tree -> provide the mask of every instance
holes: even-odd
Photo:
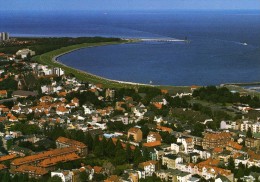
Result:
[[[143,161],[143,157],[141,152],[139,148],[137,146],[134,151],[133,158],[134,166],[137,167],[139,163],[141,163]]]
[[[8,141],[7,139],[6,147],[7,145],[7,150],[9,150],[13,144],[13,139],[9,139]]]
[[[127,143],[126,148],[126,160],[129,164],[131,162],[133,158],[133,154],[129,143]]]
[[[105,176],[103,174],[99,174],[95,173],[94,172],[93,181],[98,182],[105,180]]]
[[[81,173],[80,171],[79,178],[80,182],[84,182],[88,181],[88,175],[86,171],[82,171]]]
[[[150,130],[149,129],[147,125],[145,125],[141,127],[141,130],[143,134],[143,138],[146,138],[149,133]]]
[[[114,161],[113,159],[115,165],[121,165],[125,163],[126,161],[126,151],[123,149],[119,149],[115,151],[117,152],[115,154]]]
[[[88,147],[88,150],[91,151],[93,150],[93,141],[94,143],[92,136],[91,137],[90,133],[87,133],[85,137],[84,142]]]
[[[251,127],[249,127],[246,133],[246,135],[248,138],[252,138],[253,136],[252,132]]]
[[[115,156],[115,146],[113,140],[110,138],[107,143],[105,152],[107,156],[111,157]]]
[[[143,157],[144,161],[147,161],[151,159],[150,156],[150,154],[147,148],[144,148],[143,151]]]
[[[105,162],[102,167],[104,168],[106,174],[109,176],[114,173],[115,169],[115,166],[110,162]]]
[[[62,182],[62,179],[58,176],[56,175],[54,176],[50,178],[49,178],[48,182]]]
[[[227,166],[229,170],[231,170],[232,173],[234,173],[235,169],[235,165],[234,160],[231,156],[228,160],[228,166]]]

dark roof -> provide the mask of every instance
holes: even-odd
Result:
[[[89,130],[88,133],[93,137],[91,138],[95,138],[96,135],[103,135],[103,131],[100,129],[92,129],[94,130]]]
[[[173,154],[169,154],[164,156],[170,159],[176,159],[177,157],[178,156]]]
[[[15,95],[24,97],[33,96],[37,96],[38,94],[38,93],[30,91],[18,90],[13,92],[13,97]]]

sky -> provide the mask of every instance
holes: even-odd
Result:
[[[14,11],[19,10],[56,10],[93,10],[110,10],[114,11],[125,10],[147,10],[180,9],[197,9],[195,10],[211,9],[260,9],[260,0],[0,0],[0,10],[10,10]]]

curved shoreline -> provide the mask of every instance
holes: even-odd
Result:
[[[95,47],[100,46],[112,45],[129,43],[138,42],[142,40],[136,39],[129,39],[127,40],[123,40],[116,42],[111,42],[91,43],[87,43],[64,47],[60,49],[48,52],[41,55],[35,57],[36,61],[38,58],[38,62],[54,67],[59,67],[64,68],[65,72],[74,74],[79,80],[90,82],[91,82],[95,84],[101,83],[99,84],[104,84],[105,87],[130,87],[147,86],[151,87],[170,88],[178,88],[176,87],[185,88],[190,88],[190,86],[182,86],[160,85],[156,85],[146,84],[134,82],[123,81],[110,79],[93,74],[79,69],[68,66],[64,64],[59,61],[58,60],[59,57],[78,50],[82,49]],[[244,85],[250,85],[251,83],[227,83],[223,84],[220,84],[220,86],[237,85],[239,86]],[[41,60],[43,56],[46,56],[45,60]]]
[[[122,84],[127,84],[141,86],[158,86],[156,85],[145,84],[134,82],[123,81],[110,79],[103,77],[90,73],[86,71],[85,71],[72,67],[69,68],[72,68],[83,74],[88,75],[90,75],[94,77],[108,81],[115,82]],[[69,67],[65,64],[59,61],[58,58],[62,56],[70,53],[73,52],[83,49],[97,47],[95,46],[87,46],[89,47],[84,47],[78,48],[68,51],[65,52],[55,56],[52,59],[52,61],[58,63],[56,64],[60,64],[66,67]]]
[[[110,79],[96,75],[90,73],[79,69],[68,66],[64,64],[59,61],[58,60],[59,57],[67,54],[81,49],[90,48],[100,46],[102,46],[120,44],[130,43],[135,42],[139,42],[139,40],[135,39],[130,39],[128,40],[123,40],[119,42],[108,42],[83,44],[65,47],[60,49],[49,52],[46,53],[35,57],[35,61],[36,59],[39,63],[48,65],[54,67],[60,67],[65,70],[65,72],[74,74],[77,78],[83,81],[87,81],[92,82],[95,84],[104,84],[109,87],[129,87],[144,86],[148,86],[153,87],[158,86],[160,85],[141,84],[143,83],[130,82],[117,80]]]

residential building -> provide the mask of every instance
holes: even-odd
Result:
[[[249,148],[259,148],[260,146],[260,138],[246,138],[245,141],[245,146]]]
[[[14,169],[13,173],[16,174],[28,174],[29,178],[34,178],[38,179],[48,174],[48,171],[46,169],[39,167],[28,165],[22,165],[18,167],[19,168]]]
[[[60,179],[63,181],[61,182],[70,182],[72,181],[73,173],[71,171],[67,170],[62,170],[64,171],[60,170],[58,171],[51,172],[51,177],[57,176],[61,178]]]
[[[142,139],[142,134],[143,136],[141,129],[137,127],[133,127],[129,129],[128,132],[128,138],[133,137],[133,140],[136,142],[140,142]]]
[[[41,162],[47,159],[53,160],[57,158],[57,157],[64,156],[68,158],[65,161],[75,160],[81,158],[76,155],[77,154],[75,153],[79,151],[75,148],[69,147],[68,148],[64,148],[56,149],[48,151],[42,152],[35,154],[27,156],[14,159],[11,163],[11,170],[17,169],[19,167],[23,165],[37,165]],[[53,163],[55,166],[59,161],[55,160]],[[69,155],[69,154],[75,154],[71,159]]]
[[[214,149],[216,147],[223,147],[225,146],[227,142],[231,140],[231,134],[228,132],[222,132],[218,133],[205,133],[202,143],[203,149]]]
[[[147,136],[147,143],[151,142],[160,141],[161,143],[162,139],[162,138],[158,132],[153,132],[151,130]]]
[[[9,33],[5,32],[0,32],[0,42],[9,40]]]
[[[105,180],[103,181],[106,182],[123,182],[123,180],[121,179],[122,178],[116,175],[112,175],[110,176]]]
[[[0,99],[3,98],[7,98],[7,90],[0,90]]]
[[[35,51],[33,51],[29,49],[22,49],[16,52],[17,57],[18,56],[21,56],[22,60],[23,59],[28,57],[28,55],[33,56],[35,55]]]
[[[155,161],[151,160],[149,161],[143,162],[138,165],[138,167],[144,171],[145,172],[145,176],[152,176],[153,173],[157,170],[158,170],[158,161]]]
[[[252,133],[259,133],[260,131],[260,122],[257,122],[246,120],[242,122],[240,126],[240,130],[243,131],[248,131],[249,128],[251,128]]]
[[[166,168],[175,169],[176,169],[176,164],[178,163],[182,163],[183,161],[183,159],[182,158],[177,156],[178,155],[172,154],[167,154],[169,155],[162,156],[162,165],[164,165],[168,167]]]
[[[173,182],[186,182],[191,178],[192,174],[175,169],[168,169],[166,170],[162,170],[156,171],[156,176],[160,178],[162,181]]]
[[[193,138],[189,137],[180,137],[177,139],[177,143],[182,143],[183,147],[184,147],[184,151],[186,154],[189,153],[193,152],[194,148],[194,145]]]
[[[239,128],[239,126],[236,121],[221,121],[220,125],[220,129],[225,130],[230,129],[234,130],[238,130]]]
[[[62,148],[73,147],[77,149],[80,156],[84,156],[88,154],[88,148],[84,143],[74,140],[63,137],[58,137],[60,138],[56,139],[56,144],[57,148]]]

